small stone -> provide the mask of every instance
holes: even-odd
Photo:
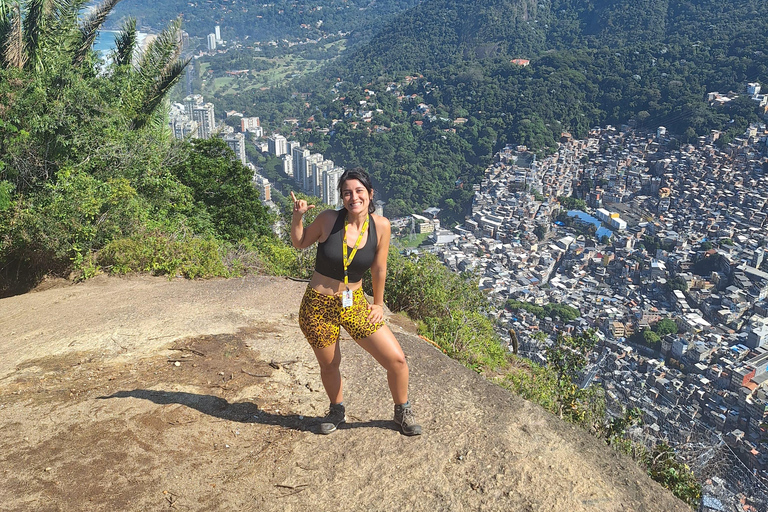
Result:
[[[174,364],[174,366],[178,367],[181,366],[181,365],[179,361],[175,361]]]
[[[46,467],[44,471],[46,472],[50,472],[52,469],[52,467]]]

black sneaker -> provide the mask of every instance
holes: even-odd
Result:
[[[327,435],[335,431],[340,424],[346,422],[345,407],[342,402],[339,404],[331,404],[328,414],[324,417],[322,422],[319,427],[319,433]]]
[[[394,420],[400,427],[402,433],[409,436],[420,435],[422,432],[421,426],[416,423],[415,414],[412,410],[410,403],[406,402],[405,404],[399,405],[395,405],[394,410]]]

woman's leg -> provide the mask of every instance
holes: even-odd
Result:
[[[318,348],[312,347],[320,367],[321,375],[321,379],[326,392],[332,404],[337,404],[343,402],[342,383],[340,372],[340,366],[341,356],[339,343],[337,342],[329,346],[322,348]]]
[[[386,369],[389,387],[395,404],[399,405],[408,402],[408,391],[409,371],[405,356],[401,347],[388,326],[384,325],[367,337],[356,341],[360,346],[373,356],[379,364]]]

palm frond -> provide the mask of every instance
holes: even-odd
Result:
[[[173,62],[179,58],[181,51],[181,19],[179,18],[174,21],[153,40],[146,48],[142,54],[138,66],[138,73],[146,83],[151,83]]]
[[[52,51],[59,51],[64,43],[60,40],[61,34],[57,25],[62,25],[66,23],[57,23],[58,17],[64,12],[72,11],[68,7],[72,0],[28,0],[22,28],[28,57],[26,67],[33,66],[36,71],[45,68],[44,57],[46,48]]]
[[[0,65],[7,65],[4,54],[6,54],[4,50],[8,42],[8,38],[11,31],[13,16],[15,12],[14,5],[19,5],[17,1],[13,6],[11,0],[0,0]]]
[[[130,65],[137,46],[136,18],[128,18],[123,26],[121,30],[115,39],[115,48],[112,54],[112,61],[116,67],[120,67]]]
[[[0,0],[0,18],[5,18],[9,17],[12,13],[14,9],[15,5],[17,5],[19,1],[9,0]]]
[[[22,27],[27,54],[27,65],[31,65],[38,70],[42,68],[41,42],[46,28],[47,15],[50,11],[50,0],[29,0],[26,6],[27,11],[24,19]]]
[[[101,27],[106,18],[115,6],[121,0],[104,0],[103,2],[94,7],[82,21],[79,26],[80,36],[80,44],[76,49],[73,58],[74,65],[81,65],[88,51],[91,49]]]
[[[23,32],[23,26],[21,14],[21,8],[18,3],[12,12],[9,25],[9,30],[0,51],[3,60],[6,66],[11,67],[15,67],[20,69],[25,66],[27,59],[26,45]]]
[[[183,74],[184,70],[191,60],[190,58],[183,61],[177,60],[169,63],[149,86],[146,90],[143,103],[138,116],[134,121],[134,128],[142,128],[146,123],[152,119],[158,108],[172,88]]]

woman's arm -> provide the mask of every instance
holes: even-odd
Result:
[[[391,225],[388,219],[384,217],[377,216],[373,218],[376,225],[378,236],[378,243],[374,261],[371,267],[371,272],[373,292],[373,304],[369,305],[369,314],[368,318],[370,322],[375,323],[383,321],[384,293],[387,270],[387,260],[389,249],[391,234]]]
[[[290,193],[294,203],[290,235],[293,246],[298,249],[303,249],[310,246],[321,238],[323,234],[323,228],[328,210],[320,213],[310,225],[305,228],[303,224],[303,215],[309,210],[316,207],[313,205],[308,205],[307,201],[296,198],[293,192]]]

